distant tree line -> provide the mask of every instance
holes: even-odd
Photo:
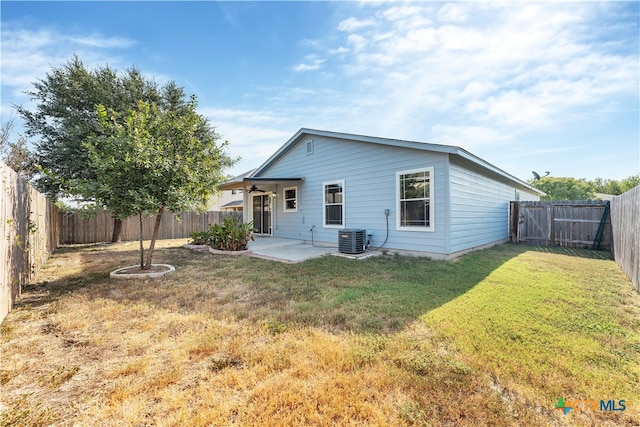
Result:
[[[595,192],[600,193],[615,195],[619,195],[639,185],[640,185],[640,174],[617,181],[612,179],[607,179],[597,178],[589,183],[594,187]]]
[[[532,186],[546,193],[542,200],[596,200],[600,198],[597,193],[613,195],[619,195],[639,185],[640,185],[640,173],[618,181],[613,179],[607,179],[597,178],[593,180],[579,179],[568,177],[553,177],[549,176],[530,181]]]

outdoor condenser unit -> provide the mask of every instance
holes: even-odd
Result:
[[[343,230],[339,230],[338,234],[339,236],[339,252],[344,253],[353,254],[357,254],[365,252],[366,238],[366,230],[362,229],[345,229]]]

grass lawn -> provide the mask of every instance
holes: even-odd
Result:
[[[357,261],[328,256],[298,264],[283,264],[255,258],[223,256],[192,252],[181,247],[186,240],[160,241],[155,262],[174,264],[177,272],[157,280],[115,281],[108,277],[111,270],[137,262],[136,244],[74,246],[59,249],[0,327],[0,425],[74,425],[153,426],[186,425],[420,425],[443,426],[510,425],[640,425],[640,297],[609,255],[590,251],[505,245],[467,255],[451,263],[389,255]],[[617,408],[624,399],[625,411],[593,411],[587,402],[578,402],[566,416],[554,407],[560,398],[569,402],[614,400]]]

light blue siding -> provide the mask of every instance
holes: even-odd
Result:
[[[453,253],[488,244],[507,240],[509,231],[508,219],[509,213],[509,202],[515,200],[517,191],[521,200],[538,200],[537,195],[523,187],[516,187],[514,183],[507,181],[496,176],[488,176],[472,164],[453,158],[450,165],[450,245],[449,252]]]
[[[323,227],[323,182],[344,181],[345,228],[364,229],[372,236],[371,245],[376,248],[384,243],[387,233],[387,219],[384,213],[389,208],[388,227],[388,238],[384,248],[432,253],[445,256],[507,239],[509,202],[513,200],[538,200],[538,195],[523,183],[512,180],[491,166],[482,167],[461,155],[397,145],[323,135],[304,135],[286,146],[261,168],[255,177],[262,179],[273,178],[270,182],[259,181],[258,187],[276,195],[272,200],[272,236],[299,239],[337,245],[339,229]],[[430,200],[434,205],[434,230],[427,232],[395,229],[398,211],[396,172],[433,167],[434,190]],[[283,188],[297,186],[297,212],[285,212]],[[307,141],[314,140],[312,153],[307,153]],[[280,180],[293,177],[305,179],[298,182]],[[250,215],[250,202],[247,206]]]
[[[372,237],[371,246],[381,246],[386,237],[386,221],[384,210],[389,208],[389,236],[385,248],[409,250],[447,254],[447,200],[448,188],[447,173],[448,155],[444,154],[365,142],[315,136],[302,140],[292,146],[287,153],[260,174],[260,178],[304,177],[304,181],[299,183],[298,212],[283,212],[282,189],[292,183],[278,184],[273,223],[273,235],[279,237],[311,240],[311,229],[315,224],[313,237],[316,242],[337,244],[338,233],[337,229],[323,228],[322,221],[323,199],[323,182],[344,180],[345,228],[364,228]],[[435,231],[431,232],[399,231],[395,229],[397,209],[396,192],[396,171],[434,166]],[[314,139],[314,149],[312,154],[307,154],[307,139]]]

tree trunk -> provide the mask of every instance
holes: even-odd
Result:
[[[114,225],[111,243],[114,243],[121,242],[122,223],[122,219],[114,219]]]
[[[143,216],[141,212],[139,214],[139,231],[140,253],[140,269],[144,269],[144,256],[143,235]]]
[[[152,264],[152,257],[161,221],[163,213],[164,213],[165,207],[161,207],[158,211],[155,222],[152,236],[151,238],[150,247],[147,253],[147,260],[144,269],[150,269]]]

